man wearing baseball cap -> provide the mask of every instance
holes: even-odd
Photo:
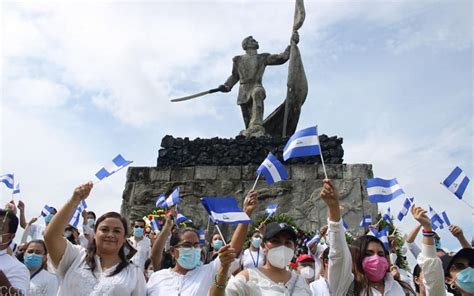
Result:
[[[297,270],[301,276],[305,278],[306,282],[309,284],[315,280],[315,262],[314,258],[310,255],[306,254],[302,254],[296,259],[297,265]]]

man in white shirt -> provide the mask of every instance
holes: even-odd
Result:
[[[37,217],[33,217],[28,223],[26,223],[25,212],[25,205],[22,201],[18,201],[18,208],[20,212],[20,225],[25,231],[23,237],[25,238],[25,242],[30,241],[26,238],[29,236],[32,238],[30,240],[44,240],[44,232],[47,226],[57,211],[56,209],[52,207],[53,212],[50,214],[44,217],[45,225],[33,224],[37,221]]]
[[[14,257],[7,253],[7,249],[10,243],[14,239],[18,225],[18,219],[12,212],[1,209],[0,212],[0,295],[25,295],[28,290],[30,282],[30,278],[28,269]]]
[[[133,236],[129,240],[134,249],[136,249],[137,252],[131,259],[132,262],[143,270],[144,270],[145,262],[150,256],[151,246],[151,242],[149,238],[145,236],[145,221],[141,220],[136,220],[134,223]]]

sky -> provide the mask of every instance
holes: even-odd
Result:
[[[68,199],[77,185],[92,179],[97,171],[119,153],[134,162],[133,166],[155,166],[161,139],[166,135],[194,138],[235,137],[243,127],[240,110],[236,104],[237,86],[228,94],[218,93],[182,103],[170,103],[170,99],[203,91],[221,85],[230,74],[233,56],[242,54],[241,40],[250,34],[260,42],[260,52],[280,53],[289,44],[293,19],[294,1],[262,1],[248,0],[218,1],[7,1],[1,3],[0,174],[13,173],[21,188],[20,198],[26,203],[27,218],[37,216],[45,203],[58,207]],[[385,178],[396,178],[409,196],[414,196],[419,205],[448,213],[452,223],[461,226],[469,240],[473,233],[473,210],[438,184],[458,165],[473,179],[473,28],[472,1],[433,1],[429,0],[385,1],[342,1],[306,1],[306,19],[300,31],[300,49],[309,84],[309,93],[300,118],[299,129],[318,124],[319,132],[344,138],[344,163],[368,163],[373,165],[374,176]],[[99,213],[120,209],[126,174],[124,170],[97,184],[88,200],[89,208]],[[266,89],[265,112],[268,116],[285,98],[287,65],[267,68],[263,83]],[[389,205],[395,215],[401,208],[403,197],[379,206],[382,213]],[[458,248],[447,230],[440,230],[445,247]],[[0,199],[3,204],[11,198],[11,191],[1,185]],[[409,215],[398,227],[407,232],[415,221]],[[469,184],[464,199],[473,206],[473,185]]]

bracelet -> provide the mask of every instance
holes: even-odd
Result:
[[[214,280],[214,286],[215,284],[216,288],[221,289],[225,289],[227,284],[227,279],[226,282],[224,285],[220,285],[217,280],[217,275],[216,273]]]
[[[424,237],[433,237],[435,236],[435,232],[431,231],[428,231],[422,230],[422,233]]]

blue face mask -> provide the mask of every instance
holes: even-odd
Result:
[[[255,248],[259,248],[261,244],[261,240],[262,242],[261,238],[252,238],[252,244]]]
[[[223,245],[223,241],[221,240],[215,240],[213,243],[213,247],[215,251],[218,251]]]
[[[142,228],[134,228],[134,236],[137,237],[143,237],[144,233],[144,229]]]
[[[195,268],[199,265],[201,256],[201,252],[200,248],[179,248],[179,256],[177,260],[178,264],[182,267],[188,270],[191,270]]]
[[[470,267],[469,267],[456,274],[456,284],[463,290],[469,293],[474,293],[474,268]]]
[[[89,218],[88,220],[87,218],[87,223],[89,227],[93,228],[95,223],[95,219],[91,218]]]
[[[53,216],[52,214],[48,214],[48,215],[44,217],[45,222],[48,223],[52,220]]]
[[[24,255],[24,263],[26,267],[30,270],[36,270],[40,268],[43,262],[43,257],[44,256],[35,254],[29,253],[28,253]]]

